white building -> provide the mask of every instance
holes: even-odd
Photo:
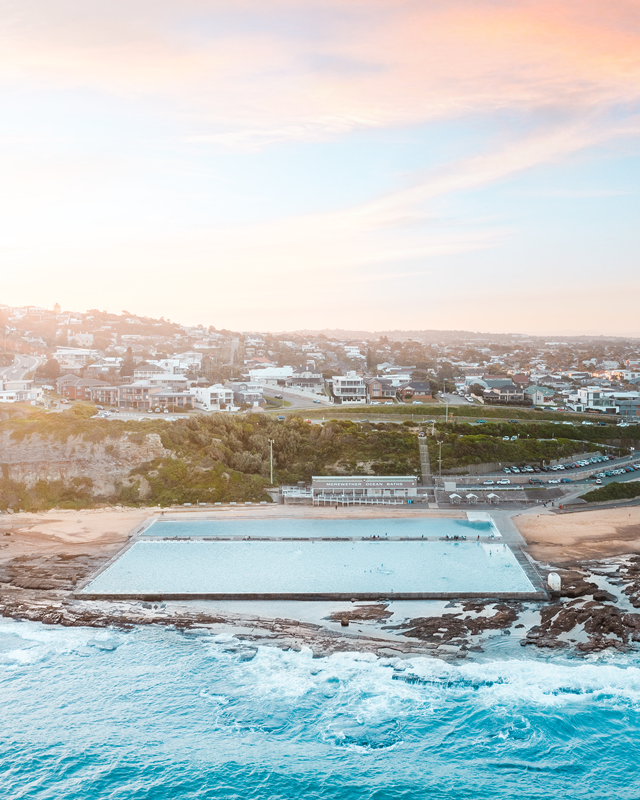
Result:
[[[367,388],[363,377],[358,377],[355,371],[350,371],[344,376],[332,376],[332,391],[335,404],[351,403],[366,403]]]
[[[292,377],[294,371],[292,366],[285,366],[283,367],[269,367],[262,369],[254,369],[249,371],[250,381],[261,384],[264,386],[274,386],[283,385],[288,379]]]
[[[195,387],[191,391],[194,396],[194,403],[195,407],[207,411],[220,411],[225,409],[230,410],[234,408],[233,404],[234,394],[232,389],[219,384],[215,384],[208,387]]]
[[[0,402],[5,403],[10,403],[27,402],[33,405],[37,402],[42,402],[43,398],[43,388],[34,386],[34,382],[30,380],[8,381],[0,379]]]
[[[90,361],[96,360],[100,358],[100,352],[97,350],[85,348],[57,347],[55,352],[52,357],[62,363],[63,361],[79,363],[83,365]]]

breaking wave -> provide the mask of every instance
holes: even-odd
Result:
[[[186,635],[162,629],[136,629],[128,633],[59,628],[0,620],[0,797],[27,800],[151,800],[253,798],[380,800],[403,798],[561,798],[640,798],[640,769],[636,755],[640,726],[640,661],[629,656],[595,662],[520,660],[451,664],[425,657],[402,661],[349,652],[315,659],[311,651],[285,651],[243,642],[230,635]]]

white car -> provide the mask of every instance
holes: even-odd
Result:
[[[547,482],[550,484],[560,484],[560,480],[558,479],[551,479]]]
[[[498,486],[499,485],[510,485],[510,480],[508,479],[501,479],[496,482]]]
[[[482,483],[485,485],[494,485],[494,481],[492,480],[487,480]]]

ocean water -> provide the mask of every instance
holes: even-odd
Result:
[[[169,630],[140,628],[127,633],[55,627],[0,619],[0,797],[9,800],[201,800],[281,800],[365,800],[539,798],[637,800],[640,796],[640,662],[624,656],[598,662],[521,660],[447,664],[436,659],[418,658],[402,662],[349,653],[314,659],[310,651],[295,652],[247,645],[230,636],[191,636]]]
[[[114,595],[172,594],[177,595],[202,594],[227,596],[258,595],[262,596],[343,594],[356,595],[382,593],[390,595],[428,593],[530,593],[536,590],[509,548],[503,543],[474,541],[452,542],[412,540],[356,540],[268,541],[260,540],[168,541],[145,539],[138,541],[84,589],[84,593]]]

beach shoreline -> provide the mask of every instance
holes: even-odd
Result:
[[[0,615],[58,625],[127,629],[137,625],[165,625],[196,634],[203,631],[228,632],[247,642],[297,649],[309,646],[317,656],[348,650],[403,658],[425,654],[445,659],[478,658],[499,639],[503,651],[510,636],[514,653],[516,643],[547,656],[551,651],[584,656],[604,652],[640,650],[640,523],[640,509],[615,509],[570,515],[524,512],[511,518],[542,574],[558,570],[563,582],[563,593],[546,601],[505,601],[494,598],[433,601],[235,602],[164,602],[85,600],[75,594],[76,589],[118,555],[144,526],[163,515],[161,509],[116,507],[78,511],[54,510],[39,514],[17,513],[0,517]],[[337,510],[272,505],[258,508],[239,507],[165,512],[165,518],[241,518],[407,518],[406,510],[372,508]],[[420,511],[420,517],[466,519],[464,511]]]

